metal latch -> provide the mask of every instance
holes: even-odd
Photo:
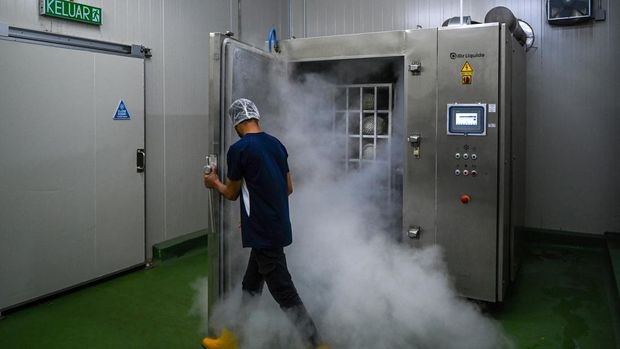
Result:
[[[411,239],[419,239],[421,231],[421,228],[418,226],[411,226],[408,230],[407,232],[407,236]]]
[[[414,158],[419,159],[420,157],[420,153],[421,135],[419,134],[413,134],[408,137],[408,141],[412,144],[413,148],[413,152]]]
[[[421,62],[414,62],[408,66],[409,71],[411,71],[414,75],[418,75],[421,73],[422,67]]]
[[[139,173],[143,173],[145,170],[145,156],[146,158],[145,150],[143,149],[137,149],[136,158],[137,172]]]

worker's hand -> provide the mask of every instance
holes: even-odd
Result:
[[[218,182],[220,181],[217,172],[217,168],[218,167],[214,166],[211,171],[210,174],[204,174],[204,183],[205,187],[210,188],[215,188]]]

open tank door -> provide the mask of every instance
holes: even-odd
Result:
[[[262,116],[269,115],[272,120],[278,113],[277,106],[280,98],[272,95],[273,85],[276,79],[272,79],[275,75],[284,73],[278,60],[271,54],[220,33],[211,33],[210,38],[210,74],[209,109],[210,127],[213,131],[209,153],[218,154],[218,170],[220,178],[225,181],[227,172],[226,153],[231,144],[239,139],[227,114],[228,107],[236,98],[247,98],[255,102]],[[228,201],[215,193],[211,193],[210,232],[208,245],[210,266],[208,300],[210,312],[214,303],[224,294],[240,282],[249,251],[243,250],[241,241],[239,201]]]

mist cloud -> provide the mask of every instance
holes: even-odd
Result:
[[[445,268],[441,249],[437,247],[414,249],[395,240],[394,233],[385,231],[390,217],[376,181],[382,169],[369,167],[346,175],[342,173],[342,152],[338,149],[344,140],[333,134],[333,106],[327,102],[334,99],[333,84],[315,73],[293,81],[271,73],[271,94],[279,99],[279,105],[269,113],[261,109],[261,101],[255,101],[262,115],[262,123],[266,131],[281,139],[288,149],[290,166],[296,189],[290,199],[293,230],[293,245],[285,249],[290,270],[301,297],[318,326],[320,332],[332,348],[474,348],[478,349],[512,347],[496,322],[482,314],[475,305],[458,297]],[[223,327],[238,328],[243,348],[253,349],[272,348],[301,348],[301,343],[295,330],[266,289],[262,297],[245,310],[240,308],[241,284],[217,305],[209,323],[218,332]],[[244,266],[248,261],[244,255],[234,262]]]

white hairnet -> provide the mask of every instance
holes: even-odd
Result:
[[[241,98],[234,101],[229,108],[228,112],[234,127],[240,123],[246,120],[251,119],[260,119],[260,115],[258,110],[255,104],[251,100],[243,98]]]

